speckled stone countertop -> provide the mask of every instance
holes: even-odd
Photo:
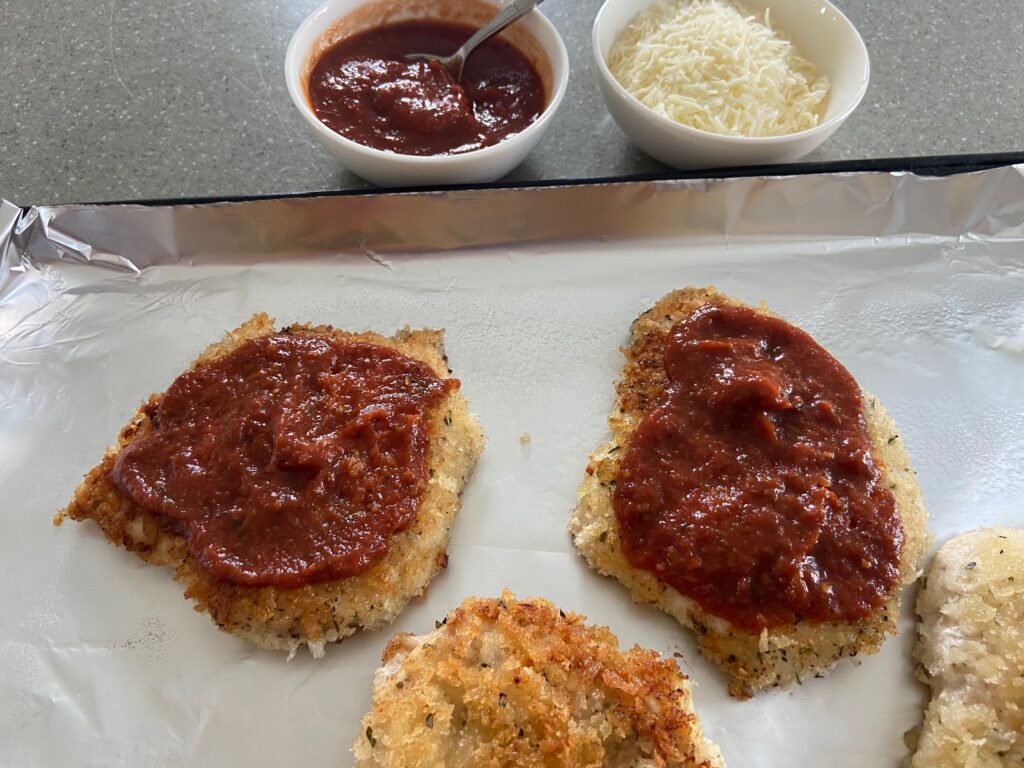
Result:
[[[309,137],[287,94],[283,74],[284,52],[293,30],[322,0],[250,0],[244,4],[211,0],[67,0],[62,3],[0,0],[0,42],[6,63],[0,81],[0,196],[21,204],[268,194],[365,187],[366,183],[343,168]],[[872,58],[872,80],[864,102],[837,134],[807,160],[828,160],[1024,150],[1024,8],[1019,0],[837,0],[864,38]],[[591,61],[590,28],[600,0],[548,0],[542,8],[565,38],[572,68],[567,96],[547,137],[508,180],[586,178],[667,170],[630,144],[608,115],[598,91]]]

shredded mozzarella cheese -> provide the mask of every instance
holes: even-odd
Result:
[[[816,76],[812,64],[797,53],[793,45],[773,32],[766,9],[763,22],[723,0],[687,0],[656,3],[634,17],[612,46],[607,63],[612,73],[628,92],[658,113],[681,124],[714,133],[741,136],[775,136],[797,132],[817,125],[829,90],[828,78]]]

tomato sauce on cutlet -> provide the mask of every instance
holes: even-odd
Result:
[[[876,466],[863,417],[861,391],[850,373],[806,333],[779,319],[745,308],[711,303],[701,307],[672,327],[664,352],[664,367],[670,384],[658,403],[640,420],[620,464],[613,499],[624,554],[632,566],[649,572],[715,615],[750,633],[803,621],[847,621],[865,618],[882,605],[898,582],[904,532],[893,497]]]
[[[153,429],[121,450],[113,470],[113,482],[129,499],[157,516],[169,531],[185,538],[191,554],[213,575],[234,584],[288,588],[359,575],[387,553],[392,536],[411,525],[428,482],[429,414],[460,382],[438,377],[428,365],[384,346],[286,331],[248,341],[230,353],[180,375],[149,414]]]

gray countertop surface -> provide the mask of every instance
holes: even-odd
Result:
[[[6,66],[0,81],[0,196],[22,205],[137,199],[254,195],[359,188],[368,184],[344,169],[311,138],[287,95],[283,73],[284,53],[293,30],[322,0],[252,0],[242,3],[207,0],[0,0],[0,38]],[[1024,7],[1021,0],[838,0],[864,38],[872,60],[872,82],[861,106],[831,140],[806,159],[811,161],[1023,150],[1024,142]],[[609,117],[598,91],[591,59],[590,30],[599,0],[547,0],[542,9],[564,36],[572,65],[568,93],[551,129],[537,150],[506,179],[513,181],[601,177],[669,170],[634,147]]]

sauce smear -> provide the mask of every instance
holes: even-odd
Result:
[[[361,574],[386,553],[392,536],[412,523],[427,483],[428,414],[459,382],[438,377],[427,365],[383,346],[283,332],[249,341],[230,354],[180,375],[149,414],[154,430],[122,449],[113,471],[113,483],[133,501],[159,517],[169,531],[185,537],[190,552],[211,574],[235,584],[288,588]]]
[[[751,633],[800,621],[851,621],[868,616],[896,586],[904,534],[893,496],[883,485],[863,419],[861,393],[853,377],[806,333],[785,322],[744,308],[708,303],[674,326],[663,353],[669,386],[661,402],[639,422],[620,466],[613,500],[625,555],[633,566],[650,572],[710,612]]]
[[[455,83],[445,68],[435,61],[408,62],[404,55],[417,52],[449,56],[476,31],[473,27],[438,21],[409,21],[374,28],[337,42],[320,57],[311,71],[308,88],[311,104],[319,120],[336,132],[363,145],[400,154],[423,155],[445,155],[461,153],[489,146],[522,131],[540,115],[545,105],[544,87],[536,70],[515,47],[495,36],[479,46],[467,60],[460,83]]]

